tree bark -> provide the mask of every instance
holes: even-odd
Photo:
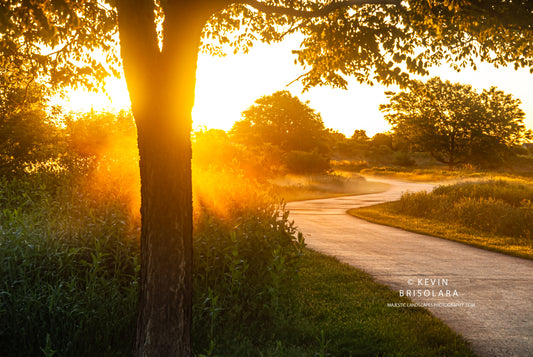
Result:
[[[192,123],[191,113],[194,103],[195,81],[198,47],[205,18],[186,2],[168,2],[165,11],[165,36],[162,50],[159,49],[154,21],[154,1],[134,0],[118,1],[119,27],[122,59],[134,116],[137,127],[141,182],[141,269],[136,342],[134,349],[134,356],[192,356],[191,336],[192,322],[192,211],[191,156],[190,132]]]

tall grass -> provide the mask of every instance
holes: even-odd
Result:
[[[533,187],[525,185],[513,183],[503,180],[490,180],[476,183],[464,183],[438,187],[433,192],[405,193],[395,207],[398,212],[416,217],[423,217],[453,224],[458,224],[489,233],[513,237],[518,241],[531,245],[533,241]]]
[[[50,180],[41,176],[26,180],[16,179],[10,182],[2,179],[0,191],[2,206],[0,218],[0,349],[5,356],[33,356],[58,354],[64,356],[94,355],[113,356],[128,355],[135,330],[137,251],[135,230],[129,225],[125,208],[115,202],[95,202],[81,192],[58,199],[64,192],[53,192],[42,183]]]
[[[138,216],[132,215],[129,194],[119,187],[92,186],[84,179],[74,181],[64,177],[58,178],[35,175],[26,178],[0,182],[0,298],[0,350],[3,356],[118,356],[131,354],[135,330],[139,261],[138,239],[139,227]],[[221,351],[242,351],[272,340],[279,326],[289,321],[290,301],[287,291],[296,278],[303,241],[297,234],[282,206],[274,205],[260,189],[246,191],[244,178],[236,176],[233,180],[219,177],[219,193],[197,187],[197,196],[205,196],[201,204],[196,205],[194,244],[194,345],[196,353],[217,354]],[[247,341],[242,348],[241,336],[246,336]]]

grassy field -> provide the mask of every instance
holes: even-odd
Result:
[[[277,197],[286,201],[296,201],[334,197],[350,195],[357,195],[382,192],[388,189],[388,185],[384,183],[368,181],[362,176],[357,174],[346,172],[337,172],[334,174],[327,175],[321,174],[303,176],[289,175],[271,180],[271,189]]]
[[[201,191],[207,206],[195,209],[194,321],[193,325],[194,349],[197,356],[428,356],[473,355],[462,339],[423,309],[400,309],[387,307],[387,303],[403,301],[396,292],[374,282],[368,275],[328,257],[307,250],[282,208],[264,198],[269,196],[257,189],[246,190],[247,201],[241,196],[247,183],[235,177],[227,181],[223,192]],[[0,348],[3,356],[130,356],[135,332],[139,262],[138,236],[139,218],[132,214],[132,198],[117,185],[102,185],[89,180],[73,180],[44,176],[0,181],[0,262]],[[217,197],[224,197],[225,206],[211,204]]]
[[[471,167],[464,167],[451,170],[442,166],[434,167],[403,168],[399,167],[384,166],[384,167],[363,168],[359,173],[365,176],[383,177],[411,181],[434,181],[432,182],[446,181],[463,180],[468,179],[472,180],[489,179],[502,179],[523,182],[531,182],[533,176],[532,172],[524,170],[524,171],[517,170],[507,171],[481,171]]]
[[[469,182],[437,187],[433,192],[405,193],[399,201],[368,207],[350,210],[349,214],[377,223],[393,226],[407,230],[452,240],[482,248],[524,258],[533,259],[533,186],[525,180],[504,180],[500,179]]]

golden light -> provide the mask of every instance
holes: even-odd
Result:
[[[82,89],[69,89],[63,98],[55,97],[52,100],[52,104],[57,104],[63,107],[66,112],[79,112],[102,111],[117,112],[121,110],[128,110],[131,105],[125,81],[121,79],[113,78],[108,78],[105,84],[105,92],[92,92]]]
[[[229,55],[225,57],[215,57],[205,54],[199,54],[195,100],[193,112],[193,127],[219,128],[228,131],[235,121],[240,120],[242,111],[246,109],[260,97],[281,90],[288,90],[303,101],[309,101],[310,106],[320,113],[326,126],[350,136],[356,128],[366,130],[369,135],[389,130],[389,125],[385,122],[378,106],[388,101],[383,91],[396,89],[376,85],[372,87],[360,84],[350,79],[348,90],[333,89],[329,87],[315,87],[302,94],[302,85],[297,82],[285,87],[305,71],[293,63],[294,57],[290,51],[298,47],[297,38],[290,39],[277,45],[256,44],[248,54]],[[481,64],[478,71],[466,69],[459,73],[449,70],[445,67],[432,69],[432,75],[437,75],[443,78],[470,84],[477,88],[487,88],[494,85],[522,100],[523,104],[522,108],[526,113],[526,126],[533,127],[533,104],[531,94],[533,90],[533,82],[522,80],[531,75],[524,70],[515,71],[509,68],[495,69],[490,65]],[[106,85],[107,95],[78,90],[68,92],[68,97],[59,102],[70,111],[117,111],[130,108],[130,102],[124,80],[110,79]]]
[[[293,49],[299,46],[298,38],[290,38],[282,43],[273,45],[257,44],[246,54],[229,55],[225,57],[199,56],[197,76],[196,103],[193,112],[193,125],[229,130],[235,121],[241,119],[241,112],[253,104],[255,100],[264,95],[269,95],[280,90],[288,90],[303,101],[310,101],[309,105],[320,113],[326,126],[352,136],[354,129],[365,129],[371,134],[388,130],[388,126],[377,107],[386,100],[383,87],[376,86],[372,87],[360,85],[356,82],[350,83],[349,91],[327,87],[312,88],[302,94],[302,86],[298,81],[286,86],[303,73],[304,69],[294,64]]]

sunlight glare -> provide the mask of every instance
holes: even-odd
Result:
[[[105,87],[107,94],[101,92],[92,92],[82,89],[74,89],[68,90],[64,98],[56,97],[52,99],[52,103],[60,105],[68,112],[78,112],[103,111],[117,112],[121,110],[129,110],[131,105],[125,81],[122,79],[110,78],[106,80]]]

